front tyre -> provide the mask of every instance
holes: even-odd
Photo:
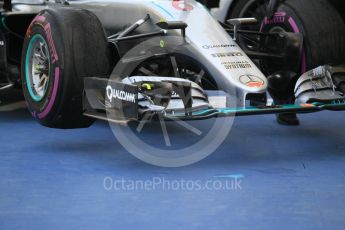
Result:
[[[282,31],[298,33],[302,34],[304,38],[304,42],[303,51],[301,55],[300,74],[301,74],[320,65],[329,64],[338,64],[343,62],[345,58],[345,24],[341,16],[328,0],[314,0],[310,1],[296,0],[286,0],[280,4],[272,19],[266,18],[262,21],[261,32],[277,32]],[[264,63],[263,68],[270,74],[275,71],[275,63]]]
[[[35,17],[28,29],[25,38],[23,46],[21,75],[23,84],[23,91],[27,104],[29,110],[34,118],[41,124],[48,127],[57,128],[81,128],[90,126],[94,121],[83,116],[83,103],[84,77],[101,76],[109,76],[111,69],[110,55],[109,46],[102,26],[97,17],[89,11],[77,9],[63,8],[45,10]]]

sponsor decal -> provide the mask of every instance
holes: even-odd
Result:
[[[231,57],[240,57],[244,55],[240,52],[228,52],[226,53],[217,53],[211,54],[212,56],[216,58]]]
[[[50,23],[47,23],[44,27],[45,33],[46,31],[46,35],[48,42],[49,48],[51,53],[52,61],[53,64],[58,61],[58,57],[56,49],[54,43],[53,39],[52,34]]]
[[[172,4],[175,9],[182,11],[191,11],[195,8],[192,5],[184,1],[177,0],[173,0]]]
[[[249,74],[245,75],[241,75],[239,79],[241,83],[251,88],[258,88],[264,86],[264,80],[259,77],[252,75]]]
[[[222,44],[218,45],[203,45],[202,48],[206,49],[221,48],[236,47],[236,45],[232,44]]]
[[[37,15],[30,24],[30,25],[26,33],[26,37],[30,38],[32,30],[32,26],[36,23],[43,27],[45,26],[41,23],[44,23],[46,19],[45,18],[45,17],[41,15]]]
[[[122,90],[114,89],[113,90],[112,86],[108,85],[106,88],[106,94],[110,102],[112,102],[113,99],[117,99],[122,101],[133,102],[131,103],[136,103],[136,96],[135,94],[126,92]]]
[[[163,48],[165,47],[165,43],[164,40],[160,40],[160,47]]]
[[[222,64],[227,70],[238,69],[247,69],[252,67],[252,66],[249,62],[245,61],[238,61],[234,62],[222,62]]]
[[[285,23],[286,13],[284,12],[276,12],[273,17],[272,19],[268,19],[267,16],[264,20],[264,24],[267,25],[272,24],[276,24]]]

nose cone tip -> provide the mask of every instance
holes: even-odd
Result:
[[[268,84],[267,80],[264,78],[251,76],[249,75],[251,77],[242,77],[239,79],[241,84],[241,88],[242,88],[251,93],[263,93],[267,90]]]

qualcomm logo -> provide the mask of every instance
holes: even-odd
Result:
[[[122,90],[114,89],[109,85],[106,88],[106,93],[108,98],[111,103],[113,99],[118,99],[124,101],[135,103],[136,101],[136,96],[135,94],[126,92]]]
[[[218,45],[204,45],[201,47],[205,49],[220,48],[225,48],[232,47],[236,47],[236,45],[232,44],[222,44]]]

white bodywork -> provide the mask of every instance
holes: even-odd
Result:
[[[267,79],[251,60],[233,40],[206,8],[201,4],[193,0],[177,1],[167,0],[92,0],[69,1],[71,7],[87,9],[94,13],[100,20],[107,31],[112,31],[117,32],[149,14],[152,20],[148,25],[144,25],[138,30],[144,33],[151,32],[157,22],[162,21],[184,21],[188,26],[186,30],[186,41],[192,52],[194,57],[205,67],[217,84],[219,88],[235,98],[237,106],[244,107],[247,94],[258,94],[265,93],[267,88]],[[214,14],[224,18],[232,0],[222,0],[221,5],[223,12],[215,10]],[[169,31],[168,35],[182,36],[179,30]],[[51,7],[57,4],[52,4]]]
[[[220,3],[219,8],[215,8],[211,10],[212,15],[219,21],[223,22],[227,19],[227,15],[231,5],[234,1],[232,0],[221,0]]]

